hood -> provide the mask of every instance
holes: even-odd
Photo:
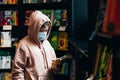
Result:
[[[49,21],[51,23],[50,19],[45,15],[41,12],[37,10],[33,12],[32,13],[30,17],[29,22],[28,34],[30,37],[31,38],[35,41],[35,42],[40,43],[39,39],[38,38],[38,33],[41,27],[44,23]],[[46,39],[48,38],[50,33],[51,29],[52,26],[51,25],[48,31],[48,33]]]

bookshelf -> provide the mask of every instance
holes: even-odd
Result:
[[[5,1],[7,2],[2,2],[3,0],[1,2],[0,0],[0,8],[1,6],[0,11],[0,80],[4,79],[5,80],[9,80],[11,77],[11,72],[12,60],[14,56],[15,52],[15,48],[17,44],[16,40],[17,42],[19,38],[19,32],[18,32],[20,28],[19,26],[21,25],[17,22],[21,19],[17,16],[19,16],[19,11],[20,13],[19,8],[20,7],[19,4],[20,4],[18,0],[13,0],[17,2],[14,3],[14,1],[12,4],[11,0],[7,1],[8,0],[4,0]]]
[[[91,1],[89,1],[89,7],[90,5],[89,12],[89,25],[92,29],[93,28],[95,29],[90,31],[94,31],[93,32],[89,39],[89,48],[88,50],[89,54],[88,52],[89,56],[88,54],[89,62],[89,73],[94,75],[94,79],[96,80],[105,79],[115,80],[120,79],[119,74],[118,76],[119,72],[119,67],[118,69],[119,65],[118,65],[120,62],[120,58],[116,56],[119,55],[119,49],[120,45],[119,40],[120,38],[119,33],[115,33],[116,31],[111,32],[108,27],[109,27],[109,20],[112,18],[108,19],[106,18],[109,18],[108,15],[113,17],[112,19],[114,19],[117,14],[113,16],[114,15],[111,15],[110,12],[112,12],[114,13],[114,9],[113,11],[111,10],[113,9],[109,10],[110,6],[110,4],[109,4],[110,2],[112,7],[114,5],[111,3],[115,3],[117,1],[113,2],[111,1],[113,0],[107,0],[109,1],[105,0],[94,0],[93,2],[95,3],[91,3]],[[110,21],[117,25],[119,25],[114,21],[116,20],[112,20]],[[106,28],[107,26],[106,32],[102,29]],[[117,29],[118,26],[116,26],[116,28],[119,32],[120,29]],[[115,9],[119,9],[120,8],[115,8]],[[110,11],[109,14],[108,11],[109,11]],[[108,30],[109,32],[107,32]],[[94,33],[95,31],[95,35]],[[104,59],[103,57],[104,55]],[[106,70],[107,69],[109,70]]]
[[[2,80],[3,76],[5,78],[7,74],[11,72],[12,60],[14,56],[16,47],[19,40],[23,38],[23,37],[27,35],[27,32],[28,26],[26,25],[25,24],[26,11],[33,10],[51,10],[53,12],[57,11],[57,10],[61,12],[60,15],[61,13],[60,17],[61,16],[60,20],[62,21],[62,15],[64,19],[63,23],[59,22],[61,23],[57,26],[53,26],[52,31],[53,32],[57,32],[58,36],[59,34],[63,35],[63,34],[67,35],[60,39],[64,39],[62,43],[62,41],[60,42],[61,44],[59,45],[68,45],[64,48],[66,49],[59,48],[61,49],[55,49],[57,57],[60,57],[64,55],[68,52],[69,49],[68,44],[68,40],[67,42],[69,35],[70,37],[71,25],[71,18],[69,17],[71,14],[71,3],[72,5],[71,1],[67,0],[62,0],[58,2],[54,0],[56,2],[43,2],[31,3],[27,2],[29,3],[23,3],[24,0],[20,1],[21,0],[17,0],[18,2],[14,4],[12,4],[4,3],[0,2],[0,11],[12,11],[17,11],[17,17],[16,17],[18,22],[17,23],[16,25],[11,24],[9,25],[13,28],[11,29],[7,29],[11,27],[9,27],[5,30],[3,30],[4,26],[4,25],[3,23],[0,27],[0,32],[9,32],[11,33],[10,37],[11,42],[11,46],[7,47],[8,46],[4,47],[6,46],[2,47],[0,47],[0,51],[4,51],[3,52],[7,54],[5,55],[1,54],[1,52],[0,53],[0,57],[2,60],[2,57],[7,55],[11,56],[10,59],[10,68],[1,68],[0,71],[0,77]],[[57,76],[60,77],[62,76],[64,78],[69,76],[65,75],[60,74],[60,75]],[[59,29],[60,26],[65,27],[66,27],[66,29],[60,30]],[[11,1],[9,0],[4,0],[7,1]],[[4,16],[4,12],[3,12],[3,16]],[[48,1],[46,0],[45,0],[43,1]],[[0,66],[2,64],[1,62]],[[34,1],[36,0],[32,0]]]

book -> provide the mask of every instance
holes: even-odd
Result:
[[[57,0],[57,2],[62,2],[62,0]]]
[[[11,69],[11,56],[1,56],[2,65],[1,63],[2,66],[2,69]]]
[[[3,21],[4,15],[3,11],[0,11],[0,26],[4,25],[3,24]]]
[[[38,3],[38,0],[31,0],[30,4],[31,3]]]
[[[0,35],[1,39],[0,40],[0,47],[11,47],[11,32],[9,31],[3,32],[5,31],[1,31],[0,33],[1,37]]]
[[[5,73],[2,72],[1,75],[1,80],[5,80]]]
[[[8,72],[6,72],[5,75],[5,80],[12,80],[12,73]]]
[[[0,75],[0,80],[12,80],[12,73],[8,72],[1,72]]]
[[[110,56],[110,51],[108,47],[108,46],[105,45],[104,48],[103,52],[102,52],[99,64],[98,73],[97,71],[97,76],[98,80],[106,80],[108,67]]]
[[[8,2],[8,0],[3,0],[3,4],[7,4]]]
[[[59,31],[65,31],[67,26],[68,26],[67,14],[67,10],[62,10],[61,13],[61,18],[60,22]]]
[[[120,12],[120,9],[119,11],[120,7],[119,3],[120,1],[118,0],[107,0],[107,4],[106,9],[104,20],[102,28],[102,32],[105,34],[112,35],[120,35],[120,18],[119,20],[120,14],[119,16]]]
[[[18,0],[8,0],[7,4],[17,4]]]
[[[68,63],[63,63],[61,72],[60,73],[64,75],[68,75]]]
[[[54,17],[53,22],[53,26],[60,26],[61,20],[61,10],[54,10]]]
[[[76,61],[77,60],[73,59],[71,64],[70,75],[70,80],[76,80]]]
[[[60,25],[63,26],[67,26],[67,10],[62,10],[61,13],[61,21]]]
[[[111,54],[110,57],[108,66],[107,75],[107,79],[105,80],[112,80],[112,66],[113,58],[113,54]]]
[[[107,5],[106,0],[100,0],[99,3],[97,17],[95,27],[95,31],[99,33],[102,33],[101,29],[103,24],[104,16],[105,16],[106,6]]]
[[[13,23],[13,11],[11,10],[5,10],[4,13],[4,18],[3,25],[12,25]]]
[[[101,53],[102,45],[103,44],[98,43],[97,51],[96,56],[94,69],[93,76],[96,76],[99,64],[100,60]]]
[[[68,50],[68,36],[67,32],[59,32],[58,35],[59,35],[58,40],[58,50]]]
[[[52,46],[56,51],[58,47],[58,32],[51,32],[50,37],[50,42]]]
[[[12,16],[14,17],[12,18],[13,22],[12,25],[17,26],[18,26],[18,11],[13,11]]]
[[[23,0],[23,3],[30,3],[30,0]]]

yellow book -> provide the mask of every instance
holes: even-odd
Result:
[[[59,36],[58,39],[58,50],[68,50],[68,37],[67,32],[59,32],[58,35]]]

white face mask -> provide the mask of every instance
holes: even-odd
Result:
[[[38,35],[39,40],[41,41],[45,40],[46,36],[47,36],[47,32],[39,32]]]

